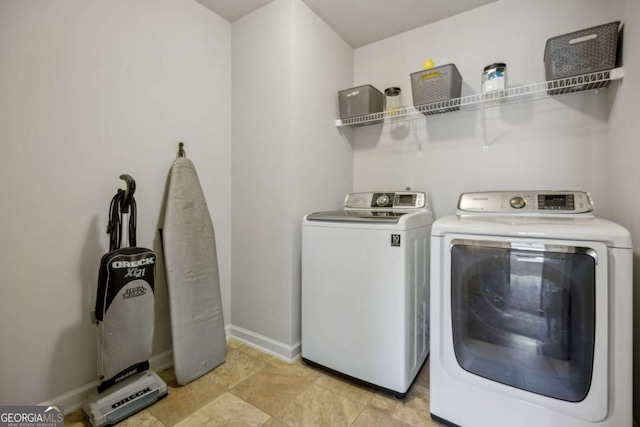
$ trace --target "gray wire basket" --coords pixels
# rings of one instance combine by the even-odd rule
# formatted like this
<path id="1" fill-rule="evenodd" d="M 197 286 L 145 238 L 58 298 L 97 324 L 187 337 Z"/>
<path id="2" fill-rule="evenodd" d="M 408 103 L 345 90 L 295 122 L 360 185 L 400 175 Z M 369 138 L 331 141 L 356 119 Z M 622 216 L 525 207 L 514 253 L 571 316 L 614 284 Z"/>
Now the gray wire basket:
<path id="1" fill-rule="evenodd" d="M 414 106 L 425 115 L 430 115 L 459 110 L 459 105 L 455 101 L 444 103 L 439 102 L 461 97 L 462 78 L 454 63 L 441 66 L 419 71 L 411 74 L 413 102 Z M 437 103 L 438 101 L 439 105 L 420 107 L 426 104 Z"/>
<path id="2" fill-rule="evenodd" d="M 363 85 L 356 87 L 339 91 L 340 118 L 343 119 L 383 112 L 383 94 L 371 85 Z M 358 125 L 361 126 L 382 123 L 384 120 L 374 120 Z"/>
<path id="3" fill-rule="evenodd" d="M 548 81 L 616 68 L 618 56 L 618 44 L 621 39 L 619 30 L 620 21 L 610 23 L 551 38 L 546 42 L 544 57 L 546 77 Z"/>

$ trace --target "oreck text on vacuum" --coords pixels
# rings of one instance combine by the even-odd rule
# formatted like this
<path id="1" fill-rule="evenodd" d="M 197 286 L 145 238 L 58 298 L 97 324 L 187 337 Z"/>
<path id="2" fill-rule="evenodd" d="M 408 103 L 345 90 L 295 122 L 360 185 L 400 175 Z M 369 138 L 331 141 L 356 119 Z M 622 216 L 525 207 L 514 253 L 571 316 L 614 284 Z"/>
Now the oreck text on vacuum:
<path id="1" fill-rule="evenodd" d="M 115 261 L 111 263 L 111 267 L 116 269 L 121 268 L 129 268 L 142 266 L 152 264 L 154 264 L 155 260 L 152 256 L 148 258 L 145 258 L 140 260 L 130 261 Z"/>
<path id="2" fill-rule="evenodd" d="M 112 406 L 114 409 L 119 407 L 126 403 L 139 397 L 149 392 L 151 392 L 151 389 L 152 388 L 148 387 L 123 399 L 118 402 L 114 403 Z"/>

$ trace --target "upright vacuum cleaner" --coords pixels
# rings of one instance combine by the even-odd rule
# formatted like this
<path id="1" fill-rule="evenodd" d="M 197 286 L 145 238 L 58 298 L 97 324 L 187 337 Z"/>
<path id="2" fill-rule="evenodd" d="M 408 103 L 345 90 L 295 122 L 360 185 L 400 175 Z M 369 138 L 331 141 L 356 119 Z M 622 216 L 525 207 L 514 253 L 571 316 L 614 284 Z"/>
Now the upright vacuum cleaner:
<path id="1" fill-rule="evenodd" d="M 126 190 L 119 189 L 111 202 L 107 232 L 110 236 L 110 251 L 101 258 L 95 313 L 97 329 L 99 386 L 85 401 L 82 409 L 92 425 L 99 427 L 114 424 L 154 403 L 167 395 L 167 385 L 158 375 L 149 369 L 149 359 L 151 355 L 154 326 L 154 296 L 156 255 L 151 250 L 136 246 L 136 227 L 135 180 L 127 174 L 119 176 L 126 182 Z"/>

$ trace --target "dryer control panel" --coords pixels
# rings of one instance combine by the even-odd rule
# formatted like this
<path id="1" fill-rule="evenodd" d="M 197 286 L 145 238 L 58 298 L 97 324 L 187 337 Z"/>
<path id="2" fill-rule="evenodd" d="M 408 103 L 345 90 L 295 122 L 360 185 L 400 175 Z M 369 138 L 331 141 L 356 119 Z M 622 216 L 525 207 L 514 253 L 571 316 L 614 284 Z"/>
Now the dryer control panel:
<path id="1" fill-rule="evenodd" d="M 399 192 L 383 192 L 366 192 L 350 193 L 345 200 L 344 207 L 354 209 L 401 209 L 426 208 L 426 194 L 423 192 L 403 191 Z"/>
<path id="2" fill-rule="evenodd" d="M 581 191 L 497 191 L 493 192 L 463 193 L 459 198 L 458 205 L 458 211 L 497 213 L 530 213 L 534 212 L 548 214 L 572 214 L 593 212 L 594 208 L 592 201 L 588 193 Z"/>

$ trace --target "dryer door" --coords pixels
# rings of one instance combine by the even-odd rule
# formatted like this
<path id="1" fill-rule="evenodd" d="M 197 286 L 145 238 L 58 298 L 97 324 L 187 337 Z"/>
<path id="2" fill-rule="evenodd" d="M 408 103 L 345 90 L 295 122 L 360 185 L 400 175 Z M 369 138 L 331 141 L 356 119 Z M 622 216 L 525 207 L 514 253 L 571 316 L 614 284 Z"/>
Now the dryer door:
<path id="1" fill-rule="evenodd" d="M 456 238 L 450 241 L 450 278 L 451 336 L 453 351 L 457 365 L 470 374 L 523 391 L 535 401 L 555 399 L 560 406 L 576 408 L 574 403 L 585 401 L 594 382 L 605 382 L 601 386 L 606 388 L 606 247 L 599 243 L 579 246 L 571 242 L 525 240 L 517 241 Z M 590 408 L 587 412 L 595 411 L 587 418 L 594 419 L 606 415 L 606 408 Z M 597 283 L 599 260 L 605 267 L 603 283 Z M 605 325 L 604 332 L 598 323 Z M 601 372 L 595 376 L 598 366 Z"/>

